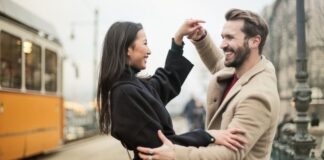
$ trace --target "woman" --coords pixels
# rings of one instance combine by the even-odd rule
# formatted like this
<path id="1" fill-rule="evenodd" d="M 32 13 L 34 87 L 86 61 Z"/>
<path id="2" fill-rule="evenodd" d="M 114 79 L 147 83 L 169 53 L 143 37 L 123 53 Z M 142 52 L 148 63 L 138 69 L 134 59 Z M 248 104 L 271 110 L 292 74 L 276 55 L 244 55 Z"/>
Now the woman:
<path id="1" fill-rule="evenodd" d="M 141 70 L 146 68 L 146 63 L 147 59 L 150 54 L 145 33 L 141 24 L 130 22 L 116 22 L 109 29 L 105 37 L 99 78 L 97 98 L 99 106 L 99 115 L 100 131 L 106 134 L 110 132 L 112 136 L 119 140 L 127 149 L 134 150 L 135 159 L 139 159 L 136 149 L 137 146 L 158 147 L 162 144 L 157 135 L 157 131 L 161 130 L 173 143 L 186 146 L 206 146 L 214 142 L 214 138 L 208 133 L 202 130 L 190 132 L 176 136 L 172 126 L 172 122 L 169 114 L 165 107 L 169 101 L 179 94 L 182 85 L 193 66 L 186 58 L 182 56 L 183 50 L 183 36 L 189 33 L 183 33 L 186 25 L 182 25 L 176 34 L 172 42 L 171 48 L 167 56 L 164 68 L 159 68 L 152 77 L 142 79 L 135 76 Z M 201 27 L 199 25 L 188 32 L 193 32 Z M 240 142 L 240 139 L 234 138 L 228 138 L 236 142 Z M 239 130 L 229 131 L 234 134 L 234 132 L 243 132 Z M 195 25 L 202 21 L 194 21 Z"/>

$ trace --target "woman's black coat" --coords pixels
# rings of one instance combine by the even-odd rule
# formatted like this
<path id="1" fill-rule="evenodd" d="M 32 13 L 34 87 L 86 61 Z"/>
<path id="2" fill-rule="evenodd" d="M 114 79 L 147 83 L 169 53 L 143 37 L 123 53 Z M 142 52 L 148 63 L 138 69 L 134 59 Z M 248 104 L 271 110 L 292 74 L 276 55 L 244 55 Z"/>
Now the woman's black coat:
<path id="1" fill-rule="evenodd" d="M 179 94 L 182 85 L 193 66 L 186 58 L 182 56 L 183 51 L 182 46 L 179 46 L 172 42 L 172 46 L 167 56 L 164 68 L 158 68 L 153 76 L 147 79 L 141 79 L 136 77 L 135 75 L 138 71 L 134 68 L 130 67 L 124 72 L 120 80 L 114 84 L 111 90 L 111 111 L 112 121 L 111 132 L 112 136 L 121 141 L 128 149 L 136 151 L 136 146 L 153 147 L 157 147 L 162 145 L 162 144 L 157 135 L 157 131 L 160 130 L 175 144 L 186 146 L 206 146 L 211 143 L 211 137 L 207 132 L 200 130 L 190 132 L 180 135 L 175 135 L 172 124 L 171 118 L 165 107 L 167 103 Z"/>

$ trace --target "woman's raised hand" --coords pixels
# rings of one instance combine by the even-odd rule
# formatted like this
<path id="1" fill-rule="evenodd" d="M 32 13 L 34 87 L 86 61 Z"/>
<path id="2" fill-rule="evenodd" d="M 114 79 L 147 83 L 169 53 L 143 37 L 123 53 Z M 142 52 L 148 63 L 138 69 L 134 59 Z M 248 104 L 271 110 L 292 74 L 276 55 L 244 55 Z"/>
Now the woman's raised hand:
<path id="1" fill-rule="evenodd" d="M 176 44 L 181 45 L 182 45 L 182 41 L 184 36 L 194 35 L 194 33 L 198 33 L 202 28 L 201 23 L 205 23 L 205 21 L 197 19 L 187 19 L 189 20 L 185 20 L 185 21 L 180 27 L 176 33 L 174 39 Z"/>

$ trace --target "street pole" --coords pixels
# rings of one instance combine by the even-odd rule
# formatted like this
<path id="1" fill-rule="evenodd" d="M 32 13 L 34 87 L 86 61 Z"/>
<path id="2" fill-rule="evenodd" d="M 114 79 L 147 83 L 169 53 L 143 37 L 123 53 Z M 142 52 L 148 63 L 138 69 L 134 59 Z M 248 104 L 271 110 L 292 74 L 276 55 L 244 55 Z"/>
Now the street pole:
<path id="1" fill-rule="evenodd" d="M 314 138 L 312 138 L 308 132 L 308 127 L 309 119 L 307 115 L 307 111 L 309 107 L 309 104 L 311 100 L 311 91 L 307 82 L 308 77 L 307 68 L 306 42 L 305 39 L 305 17 L 304 0 L 296 0 L 296 4 L 297 36 L 297 49 L 296 70 L 296 74 L 297 84 L 293 91 L 295 105 L 297 112 L 297 116 L 294 121 L 296 124 L 296 129 L 297 127 L 296 133 L 292 139 L 291 147 L 294 151 L 294 160 L 310 160 L 310 150 L 316 146 Z"/>
<path id="2" fill-rule="evenodd" d="M 93 75 L 94 73 L 93 78 L 93 99 L 91 100 L 95 101 L 96 97 L 97 83 L 98 70 L 97 69 L 97 46 L 98 42 L 97 44 L 98 38 L 98 18 L 99 12 L 97 8 L 95 8 L 94 17 L 94 30 L 93 47 L 94 47 L 93 50 Z"/>

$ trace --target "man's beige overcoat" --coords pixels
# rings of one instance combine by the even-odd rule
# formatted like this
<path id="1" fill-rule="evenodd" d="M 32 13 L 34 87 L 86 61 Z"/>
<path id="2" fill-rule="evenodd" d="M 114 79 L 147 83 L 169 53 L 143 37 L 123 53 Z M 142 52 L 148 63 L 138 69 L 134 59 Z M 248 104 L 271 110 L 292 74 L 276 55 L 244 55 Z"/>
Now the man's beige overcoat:
<path id="1" fill-rule="evenodd" d="M 234 68 L 229 68 L 224 66 L 224 54 L 214 44 L 208 35 L 202 40 L 194 43 L 202 60 L 209 70 L 213 75 L 208 88 L 207 97 L 207 114 L 206 119 L 207 129 L 215 129 L 240 128 L 247 131 L 246 137 L 249 143 L 242 150 L 235 152 L 223 146 L 215 145 L 210 145 L 207 147 L 202 147 L 198 148 L 192 147 L 175 146 L 176 156 L 176 160 L 269 160 L 273 141 L 275 134 L 278 121 L 280 102 L 277 87 L 277 82 L 274 65 L 263 56 L 255 66 L 241 76 L 229 92 L 222 102 L 220 102 L 224 91 L 234 73 Z"/>

